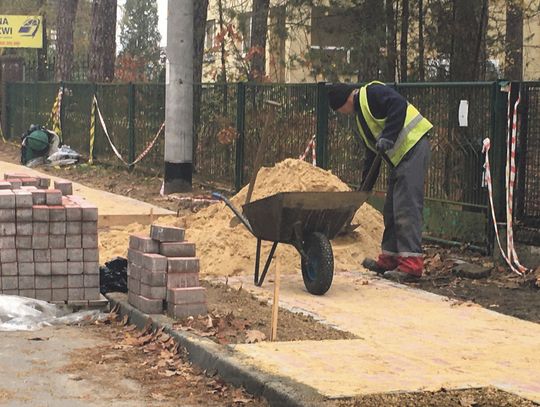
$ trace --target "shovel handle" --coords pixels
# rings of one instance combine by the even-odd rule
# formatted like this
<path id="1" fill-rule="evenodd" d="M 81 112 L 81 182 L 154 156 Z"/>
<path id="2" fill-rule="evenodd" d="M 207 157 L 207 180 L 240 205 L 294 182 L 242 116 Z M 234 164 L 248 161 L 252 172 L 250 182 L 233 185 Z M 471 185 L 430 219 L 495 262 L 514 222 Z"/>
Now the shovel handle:
<path id="1" fill-rule="evenodd" d="M 367 175 L 359 189 L 359 191 L 371 191 L 378 176 L 382 159 L 382 154 L 377 154 L 373 161 L 373 162 L 369 170 Z"/>

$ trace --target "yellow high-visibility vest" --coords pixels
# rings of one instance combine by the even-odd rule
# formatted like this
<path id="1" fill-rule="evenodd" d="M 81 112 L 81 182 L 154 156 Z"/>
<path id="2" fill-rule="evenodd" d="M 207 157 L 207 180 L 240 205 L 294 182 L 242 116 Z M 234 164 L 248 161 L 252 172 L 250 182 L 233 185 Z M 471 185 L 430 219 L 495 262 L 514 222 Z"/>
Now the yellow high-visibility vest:
<path id="1" fill-rule="evenodd" d="M 420 140 L 422 136 L 428 132 L 433 126 L 427 119 L 422 116 L 419 112 L 412 104 L 408 103 L 404 124 L 393 147 L 385 153 L 394 166 L 397 166 L 406 153 Z M 374 81 L 360 88 L 358 100 L 359 102 L 359 114 L 362 114 L 363 118 L 374 138 L 367 137 L 357 114 L 356 121 L 359 132 L 363 139 L 367 147 L 377 153 L 375 144 L 381 135 L 386 123 L 386 118 L 381 119 L 375 118 L 371 112 L 368 102 L 367 95 L 367 87 L 373 84 L 385 85 L 382 82 Z"/>

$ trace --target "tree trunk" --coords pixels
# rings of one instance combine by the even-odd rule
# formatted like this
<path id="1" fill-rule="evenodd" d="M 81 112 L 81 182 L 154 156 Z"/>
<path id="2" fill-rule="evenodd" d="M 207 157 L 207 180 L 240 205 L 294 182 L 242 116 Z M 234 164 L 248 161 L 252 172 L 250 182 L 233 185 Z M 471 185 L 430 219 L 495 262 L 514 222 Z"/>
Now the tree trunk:
<path id="1" fill-rule="evenodd" d="M 401 82 L 406 82 L 408 78 L 408 62 L 407 58 L 408 50 L 408 42 L 409 20 L 409 0 L 402 0 L 402 14 L 400 48 L 400 64 Z"/>
<path id="2" fill-rule="evenodd" d="M 395 81 L 396 73 L 396 65 L 397 55 L 396 38 L 395 15 L 394 4 L 395 6 L 395 0 L 386 0 L 386 37 L 387 59 L 387 66 L 386 81 Z"/>
<path id="3" fill-rule="evenodd" d="M 225 39 L 224 30 L 225 30 L 223 10 L 223 5 L 222 0 L 218 0 L 219 24 L 220 33 L 222 37 L 220 46 L 221 56 L 221 75 L 220 81 L 226 83 L 227 81 L 226 58 L 225 53 Z"/>
<path id="4" fill-rule="evenodd" d="M 44 13 L 43 18 L 43 47 L 37 50 L 37 81 L 46 81 L 52 79 L 47 77 L 47 65 L 48 61 L 47 54 L 48 47 L 47 34 L 46 16 Z"/>
<path id="5" fill-rule="evenodd" d="M 517 0 L 508 0 L 506 6 L 506 27 L 505 50 L 505 78 L 512 80 L 522 80 L 523 74 L 523 9 Z"/>
<path id="6" fill-rule="evenodd" d="M 252 12 L 251 35 L 251 47 L 254 51 L 250 72 L 250 79 L 260 81 L 266 76 L 266 50 L 267 36 L 268 22 L 269 6 L 270 0 L 253 0 Z"/>
<path id="7" fill-rule="evenodd" d="M 73 53 L 74 44 L 73 43 L 74 23 L 76 15 L 78 3 L 78 0 L 60 0 L 58 4 L 57 25 L 57 47 L 56 68 L 55 77 L 56 81 L 69 81 L 72 77 Z"/>
<path id="8" fill-rule="evenodd" d="M 111 82 L 114 78 L 114 70 L 116 54 L 116 20 L 117 0 L 94 0 L 92 6 L 92 23 L 91 40 L 89 58 L 90 63 L 88 76 L 90 81 Z"/>
<path id="9" fill-rule="evenodd" d="M 419 0 L 418 7 L 419 12 L 418 21 L 419 36 L 418 43 L 418 49 L 419 47 L 418 56 L 419 64 L 418 66 L 419 80 L 424 83 L 425 79 L 425 66 L 424 53 L 425 49 L 424 42 L 424 9 L 423 0 Z"/>
<path id="10" fill-rule="evenodd" d="M 454 22 L 452 55 L 450 63 L 450 72 L 451 80 L 456 81 L 472 81 L 477 79 L 478 67 L 479 63 L 477 59 L 476 50 L 478 42 L 472 40 L 478 36 L 480 20 L 476 17 L 479 13 L 477 11 L 479 5 L 469 0 L 454 0 Z"/>

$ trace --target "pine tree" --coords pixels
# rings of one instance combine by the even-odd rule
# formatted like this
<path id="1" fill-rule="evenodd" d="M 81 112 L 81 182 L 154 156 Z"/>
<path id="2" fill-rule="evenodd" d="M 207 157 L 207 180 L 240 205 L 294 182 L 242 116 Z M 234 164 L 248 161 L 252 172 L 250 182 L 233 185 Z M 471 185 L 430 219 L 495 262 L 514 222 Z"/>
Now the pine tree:
<path id="1" fill-rule="evenodd" d="M 160 59 L 160 44 L 161 36 L 158 30 L 158 17 L 156 0 L 127 0 L 125 4 L 123 17 L 121 23 L 121 27 L 120 42 L 122 50 L 120 56 L 122 61 L 130 61 L 131 65 L 138 71 L 137 79 L 147 80 L 156 78 L 161 68 L 159 63 Z"/>

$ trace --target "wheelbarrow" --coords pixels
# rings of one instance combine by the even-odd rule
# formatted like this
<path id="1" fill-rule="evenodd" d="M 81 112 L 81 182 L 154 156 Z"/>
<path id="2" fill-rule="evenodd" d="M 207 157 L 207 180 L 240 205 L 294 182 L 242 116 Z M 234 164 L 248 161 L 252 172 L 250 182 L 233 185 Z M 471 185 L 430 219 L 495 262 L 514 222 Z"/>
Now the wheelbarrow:
<path id="1" fill-rule="evenodd" d="M 333 279 L 334 263 L 332 247 L 330 242 L 352 218 L 357 210 L 368 199 L 369 191 L 354 191 L 352 192 L 287 192 L 279 193 L 242 205 L 243 214 L 225 197 L 219 193 L 211 194 L 216 198 L 222 200 L 245 226 L 257 239 L 254 280 L 255 285 L 262 286 L 278 244 L 283 243 L 293 245 L 301 256 L 301 266 L 303 281 L 308 292 L 315 295 L 324 295 L 330 287 Z M 273 244 L 260 276 L 261 240 L 273 241 Z"/>

